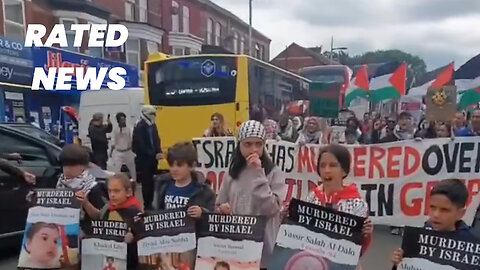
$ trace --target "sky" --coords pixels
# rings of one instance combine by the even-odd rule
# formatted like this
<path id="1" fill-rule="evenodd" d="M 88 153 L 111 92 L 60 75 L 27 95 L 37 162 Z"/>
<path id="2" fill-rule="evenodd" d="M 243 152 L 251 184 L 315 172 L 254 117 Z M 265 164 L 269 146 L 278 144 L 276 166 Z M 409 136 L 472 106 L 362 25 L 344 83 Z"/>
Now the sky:
<path id="1" fill-rule="evenodd" d="M 334 47 L 347 47 L 349 55 L 355 55 L 382 49 L 400 49 L 409 53 L 420 56 L 427 64 L 428 71 L 455 61 L 455 68 L 459 67 L 472 57 L 480 53 L 480 0 L 327 0 L 253 0 L 253 24 L 255 28 L 272 40 L 270 51 L 271 59 L 293 42 L 306 47 L 322 46 L 329 49 L 332 35 L 334 39 Z M 234 13 L 248 23 L 248 0 L 211 0 Z"/>

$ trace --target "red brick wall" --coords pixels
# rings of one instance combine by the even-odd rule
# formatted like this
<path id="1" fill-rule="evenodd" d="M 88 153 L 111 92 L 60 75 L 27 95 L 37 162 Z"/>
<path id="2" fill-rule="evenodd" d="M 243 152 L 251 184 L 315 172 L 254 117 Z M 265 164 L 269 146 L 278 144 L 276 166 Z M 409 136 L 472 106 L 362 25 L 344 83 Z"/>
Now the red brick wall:
<path id="1" fill-rule="evenodd" d="M 114 16 L 120 19 L 125 19 L 125 0 L 94 0 L 94 3 L 99 5 L 109 10 L 110 10 L 112 16 Z"/>
<path id="2" fill-rule="evenodd" d="M 275 59 L 271 61 L 271 63 L 282 68 L 289 70 L 293 72 L 297 72 L 301 68 L 311 66 L 322 65 L 322 63 L 309 55 L 304 49 L 295 44 L 293 44 L 279 54 Z"/>
<path id="3" fill-rule="evenodd" d="M 162 1 L 156 0 L 148 0 L 147 4 L 148 10 L 148 22 L 152 25 L 161 28 L 162 26 Z"/>
<path id="4" fill-rule="evenodd" d="M 47 33 L 42 39 L 43 42 L 47 41 L 48 35 L 52 30 L 54 25 L 58 23 L 58 19 L 52 15 L 50 10 L 46 2 L 42 0 L 39 1 L 25 2 L 25 12 L 26 26 L 25 30 L 27 30 L 28 24 L 41 24 L 46 27 Z"/>

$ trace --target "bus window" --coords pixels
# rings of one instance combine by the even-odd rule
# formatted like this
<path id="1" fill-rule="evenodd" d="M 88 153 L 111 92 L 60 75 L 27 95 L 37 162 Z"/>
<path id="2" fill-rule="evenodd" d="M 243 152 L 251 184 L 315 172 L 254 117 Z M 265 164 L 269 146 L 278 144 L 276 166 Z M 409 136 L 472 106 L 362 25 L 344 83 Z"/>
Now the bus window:
<path id="1" fill-rule="evenodd" d="M 230 103 L 235 101 L 237 66 L 235 57 L 195 57 L 191 58 L 171 59 L 149 64 L 149 71 L 148 84 L 150 101 L 151 105 L 164 106 L 212 105 L 217 104 Z"/>

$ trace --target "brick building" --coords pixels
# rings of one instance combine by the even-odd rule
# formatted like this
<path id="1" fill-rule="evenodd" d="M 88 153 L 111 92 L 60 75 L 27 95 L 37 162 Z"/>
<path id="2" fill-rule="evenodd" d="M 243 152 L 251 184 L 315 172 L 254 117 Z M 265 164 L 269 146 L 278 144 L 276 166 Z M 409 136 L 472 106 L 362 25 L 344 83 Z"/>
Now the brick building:
<path id="1" fill-rule="evenodd" d="M 129 30 L 129 38 L 122 51 L 108 48 L 88 48 L 86 36 L 81 48 L 73 48 L 74 31 L 66 32 L 70 47 L 64 49 L 87 54 L 97 57 L 123 61 L 143 69 L 143 64 L 149 53 L 160 51 L 170 54 L 179 55 L 197 54 L 201 52 L 203 45 L 219 46 L 231 52 L 240 54 L 248 52 L 248 24 L 244 22 L 235 15 L 208 0 L 33 0 L 0 0 L 0 25 L 0 35 L 23 40 L 26 32 L 26 24 L 38 23 L 45 25 L 48 34 L 55 24 L 62 23 L 69 29 L 71 24 L 78 23 L 120 23 L 126 25 Z M 253 29 L 252 40 L 253 56 L 268 61 L 269 57 L 270 39 Z"/>
<path id="2" fill-rule="evenodd" d="M 295 43 L 293 43 L 283 51 L 276 56 L 271 62 L 272 64 L 282 68 L 296 73 L 302 68 L 311 66 L 328 65 L 338 65 L 338 62 L 329 59 L 323 55 L 319 52 L 318 48 L 306 48 L 299 45 Z"/>

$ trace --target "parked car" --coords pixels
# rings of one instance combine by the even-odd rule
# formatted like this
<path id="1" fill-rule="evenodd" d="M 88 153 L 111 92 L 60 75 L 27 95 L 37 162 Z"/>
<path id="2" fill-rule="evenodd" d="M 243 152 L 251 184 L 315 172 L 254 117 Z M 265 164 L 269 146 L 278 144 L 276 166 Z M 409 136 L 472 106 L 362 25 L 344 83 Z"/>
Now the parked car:
<path id="1" fill-rule="evenodd" d="M 27 123 L 0 123 L 0 125 L 11 128 L 19 130 L 29 134 L 39 139 L 45 140 L 51 143 L 60 147 L 64 146 L 65 142 L 56 137 L 44 130 Z"/>
<path id="2" fill-rule="evenodd" d="M 58 158 L 61 150 L 58 146 L 29 133 L 24 132 L 19 129 L 13 127 L 9 124 L 0 124 L 0 153 L 4 154 L 15 153 L 20 154 L 21 160 L 8 161 L 13 165 L 36 176 L 36 188 L 55 188 L 58 177 L 61 172 L 61 167 Z M 13 244 L 19 244 L 24 229 L 29 206 L 25 197 L 32 188 L 21 179 L 19 179 L 0 170 L 0 216 L 2 216 L 2 222 L 0 222 L 0 248 L 8 247 Z"/>

